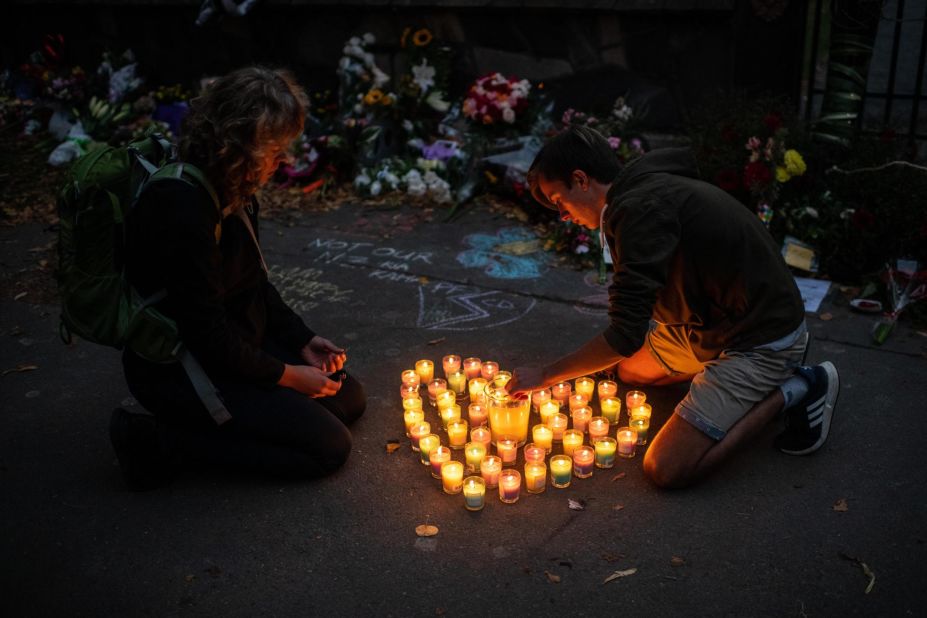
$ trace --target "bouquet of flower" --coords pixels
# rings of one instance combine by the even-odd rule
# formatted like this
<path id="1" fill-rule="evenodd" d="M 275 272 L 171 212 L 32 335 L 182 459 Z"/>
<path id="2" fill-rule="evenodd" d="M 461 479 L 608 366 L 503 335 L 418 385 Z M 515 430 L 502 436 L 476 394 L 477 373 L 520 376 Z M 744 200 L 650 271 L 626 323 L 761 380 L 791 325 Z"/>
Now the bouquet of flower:
<path id="1" fill-rule="evenodd" d="M 626 102 L 625 97 L 618 97 L 607 117 L 602 118 L 570 108 L 566 109 L 560 119 L 564 129 L 571 126 L 587 126 L 596 130 L 606 137 L 610 146 L 623 164 L 643 154 L 646 149 L 642 138 L 631 133 L 635 118 L 634 110 Z"/>
<path id="2" fill-rule="evenodd" d="M 342 111 L 342 118 L 346 126 L 352 128 L 358 124 L 364 126 L 369 122 L 371 114 L 380 108 L 390 106 L 395 99 L 395 94 L 389 92 L 384 89 L 391 78 L 377 66 L 373 55 L 367 48 L 375 42 L 375 37 L 369 32 L 360 37 L 351 37 L 345 44 L 337 73 L 339 80 L 339 107 Z"/>
<path id="3" fill-rule="evenodd" d="M 780 186 L 793 178 L 804 174 L 807 166 L 798 150 L 785 148 L 785 132 L 780 129 L 772 136 L 766 138 L 765 142 L 755 135 L 750 137 L 744 146 L 749 153 L 747 162 L 743 170 L 743 184 L 754 199 L 758 216 L 768 226 L 774 214 L 773 206 L 779 194 Z"/>
<path id="4" fill-rule="evenodd" d="M 394 157 L 385 159 L 371 168 L 362 168 L 359 174 L 355 177 L 354 186 L 358 193 L 375 197 L 392 191 L 403 191 L 411 197 L 427 197 L 440 204 L 449 203 L 452 199 L 450 184 L 437 173 L 437 168 L 427 164 L 425 159 L 419 159 L 414 166 L 404 159 Z"/>
<path id="5" fill-rule="evenodd" d="M 463 114 L 474 123 L 484 125 L 513 125 L 529 107 L 529 97 L 532 87 L 528 80 L 504 76 L 497 72 L 479 78 L 470 86 L 462 108 Z"/>

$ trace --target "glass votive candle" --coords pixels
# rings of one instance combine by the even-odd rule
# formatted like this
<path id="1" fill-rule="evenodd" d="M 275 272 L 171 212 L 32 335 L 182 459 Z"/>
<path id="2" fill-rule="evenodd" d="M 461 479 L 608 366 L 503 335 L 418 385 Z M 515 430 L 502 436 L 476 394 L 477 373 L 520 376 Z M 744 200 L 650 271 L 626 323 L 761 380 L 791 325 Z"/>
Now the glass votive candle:
<path id="1" fill-rule="evenodd" d="M 478 442 L 483 444 L 487 453 L 488 453 L 491 445 L 491 430 L 485 426 L 479 426 L 471 429 L 470 436 L 471 442 Z"/>
<path id="2" fill-rule="evenodd" d="M 494 488 L 498 486 L 499 478 L 502 468 L 502 463 L 499 457 L 491 455 L 487 455 L 481 462 L 480 473 L 488 488 Z"/>
<path id="3" fill-rule="evenodd" d="M 497 441 L 496 445 L 497 453 L 501 460 L 503 465 L 507 467 L 514 465 L 517 457 L 517 441 L 513 439 L 504 438 Z"/>
<path id="4" fill-rule="evenodd" d="M 587 376 L 576 378 L 575 383 L 574 392 L 585 396 L 588 402 L 591 400 L 595 392 L 595 380 Z"/>
<path id="5" fill-rule="evenodd" d="M 616 397 L 607 397 L 603 398 L 600 398 L 600 406 L 603 417 L 609 420 L 610 423 L 617 424 L 621 406 L 621 400 Z"/>
<path id="6" fill-rule="evenodd" d="M 618 454 L 619 456 L 625 458 L 631 458 L 635 456 L 635 448 L 637 441 L 637 436 L 636 432 L 628 427 L 624 427 L 617 430 Z"/>
<path id="7" fill-rule="evenodd" d="M 597 388 L 598 395 L 600 403 L 604 399 L 610 397 L 616 397 L 618 388 L 617 383 L 610 380 L 603 380 L 598 383 Z"/>
<path id="8" fill-rule="evenodd" d="M 482 364 L 481 359 L 474 357 L 469 357 L 463 361 L 463 369 L 467 378 L 471 380 L 481 375 L 481 368 Z"/>
<path id="9" fill-rule="evenodd" d="M 468 476 L 463 481 L 462 492 L 464 496 L 466 509 L 472 511 L 478 511 L 484 508 L 485 498 L 486 484 L 483 478 L 479 476 Z"/>
<path id="10" fill-rule="evenodd" d="M 595 455 L 595 465 L 600 468 L 610 468 L 614 466 L 615 454 L 617 447 L 617 441 L 613 438 L 605 436 L 599 439 L 594 443 Z"/>
<path id="11" fill-rule="evenodd" d="M 565 430 L 566 430 L 569 423 L 569 420 L 566 414 L 560 413 L 559 412 L 549 416 L 548 421 L 548 425 L 552 431 L 552 439 L 555 443 L 561 441 Z"/>
<path id="12" fill-rule="evenodd" d="M 443 357 L 442 362 L 443 369 L 446 377 L 450 377 L 451 374 L 459 372 L 461 368 L 461 356 L 451 354 Z"/>
<path id="13" fill-rule="evenodd" d="M 553 432 L 546 424 L 537 424 L 532 427 L 532 437 L 533 443 L 545 449 L 546 453 L 548 453 L 552 450 Z"/>
<path id="14" fill-rule="evenodd" d="M 461 371 L 451 373 L 447 377 L 448 389 L 457 394 L 459 398 L 465 398 L 468 396 L 467 387 L 467 380 L 465 374 Z"/>
<path id="15" fill-rule="evenodd" d="M 456 404 L 456 394 L 450 390 L 445 390 L 445 391 L 438 393 L 435 399 L 435 403 L 439 411 L 444 409 L 449 406 Z"/>
<path id="16" fill-rule="evenodd" d="M 418 373 L 413 369 L 409 369 L 402 372 L 401 377 L 402 384 L 406 385 L 410 385 L 418 387 L 421 383 L 421 379 Z"/>
<path id="17" fill-rule="evenodd" d="M 427 384 L 434 378 L 434 364 L 432 361 L 423 359 L 416 362 L 415 365 L 415 371 L 419 376 L 420 384 Z"/>
<path id="18" fill-rule="evenodd" d="M 400 393 L 403 400 L 411 398 L 419 398 L 420 400 L 419 384 L 413 385 L 402 384 L 400 388 Z"/>
<path id="19" fill-rule="evenodd" d="M 526 492 L 535 494 L 544 492 L 546 488 L 547 468 L 546 464 L 542 461 L 530 461 L 525 463 L 525 480 Z"/>
<path id="20" fill-rule="evenodd" d="M 546 458 L 547 451 L 543 447 L 533 443 L 525 444 L 524 451 L 524 457 L 526 462 L 543 462 Z"/>
<path id="21" fill-rule="evenodd" d="M 586 406 L 582 406 L 572 410 L 571 414 L 573 422 L 573 428 L 579 431 L 585 432 L 587 430 L 587 426 L 592 417 L 592 409 Z"/>
<path id="22" fill-rule="evenodd" d="M 521 480 L 521 475 L 517 470 L 511 469 L 504 469 L 499 473 L 498 486 L 500 500 L 505 503 L 513 503 L 517 502 L 520 496 Z"/>
<path id="23" fill-rule="evenodd" d="M 431 434 L 431 428 L 429 423 L 423 420 L 413 425 L 409 429 L 409 438 L 410 436 L 413 451 L 418 451 L 421 438 L 430 434 Z"/>
<path id="24" fill-rule="evenodd" d="M 476 403 L 471 403 L 468 407 L 468 417 L 471 426 L 476 427 L 486 425 L 488 418 L 488 410 L 484 405 Z"/>
<path id="25" fill-rule="evenodd" d="M 560 402 L 552 400 L 543 404 L 539 407 L 539 411 L 541 422 L 545 424 L 549 424 L 550 416 L 560 412 Z"/>
<path id="26" fill-rule="evenodd" d="M 423 403 L 421 397 L 417 396 L 408 397 L 403 399 L 402 404 L 404 410 L 416 409 L 421 410 L 423 409 Z"/>
<path id="27" fill-rule="evenodd" d="M 550 458 L 550 465 L 551 485 L 556 488 L 564 488 L 569 486 L 571 482 L 573 464 L 572 457 L 567 455 L 556 455 Z"/>
<path id="28" fill-rule="evenodd" d="M 652 414 L 652 407 L 649 403 L 644 403 L 640 405 L 632 408 L 628 408 L 628 414 L 629 418 L 642 416 L 645 417 L 650 418 Z"/>
<path id="29" fill-rule="evenodd" d="M 648 440 L 650 418 L 646 416 L 633 416 L 629 421 L 629 428 L 637 434 L 636 445 L 646 445 Z"/>
<path id="30" fill-rule="evenodd" d="M 435 407 L 437 397 L 442 393 L 447 392 L 447 384 L 445 380 L 440 378 L 436 378 L 427 382 L 427 387 L 430 404 Z"/>
<path id="31" fill-rule="evenodd" d="M 465 459 L 468 472 L 476 473 L 480 473 L 480 466 L 482 461 L 485 457 L 487 452 L 485 444 L 481 442 L 471 442 L 466 443 L 465 450 Z"/>
<path id="32" fill-rule="evenodd" d="M 594 444 L 598 439 L 606 437 L 609 432 L 610 424 L 608 420 L 601 416 L 591 418 L 588 423 L 587 428 L 590 438 L 590 443 Z"/>
<path id="33" fill-rule="evenodd" d="M 429 455 L 429 461 L 431 468 L 431 473 L 433 478 L 440 479 L 442 478 L 442 473 L 441 468 L 444 463 L 451 460 L 451 449 L 444 446 L 439 446 L 433 449 L 432 449 Z"/>
<path id="34" fill-rule="evenodd" d="M 442 425 L 446 431 L 450 423 L 461 419 L 461 407 L 455 404 L 452 404 L 440 410 L 439 415 L 442 421 Z"/>
<path id="35" fill-rule="evenodd" d="M 471 403 L 478 403 L 485 406 L 485 390 L 488 383 L 486 380 L 480 377 L 469 379 L 468 388 Z"/>
<path id="36" fill-rule="evenodd" d="M 572 385 L 568 382 L 561 382 L 551 387 L 551 395 L 552 399 L 556 400 L 562 404 L 569 398 L 572 393 Z"/>
<path id="37" fill-rule="evenodd" d="M 574 410 L 581 407 L 586 407 L 588 403 L 588 398 L 584 395 L 578 393 L 571 395 L 568 399 L 569 410 L 572 412 Z"/>
<path id="38" fill-rule="evenodd" d="M 412 437 L 411 430 L 413 426 L 424 422 L 424 412 L 420 409 L 409 409 L 404 412 L 404 418 L 406 430 L 406 436 L 410 438 Z M 429 429 L 426 433 L 430 432 L 430 425 Z"/>
<path id="39" fill-rule="evenodd" d="M 540 407 L 551 400 L 551 393 L 549 389 L 540 389 L 542 390 L 533 391 L 531 397 L 533 408 L 536 412 L 540 412 Z"/>
<path id="40" fill-rule="evenodd" d="M 461 492 L 463 479 L 464 467 L 463 463 L 456 461 L 447 461 L 442 464 L 441 471 L 441 477 L 444 492 L 448 494 L 457 494 Z"/>
<path id="41" fill-rule="evenodd" d="M 574 475 L 578 478 L 587 478 L 592 476 L 593 472 L 595 457 L 595 453 L 593 448 L 589 446 L 579 446 L 573 452 L 573 469 Z"/>
<path id="42" fill-rule="evenodd" d="M 582 446 L 584 441 L 584 433 L 575 429 L 565 430 L 562 440 L 563 448 L 563 453 L 568 456 L 571 456 L 577 447 Z"/>
<path id="43" fill-rule="evenodd" d="M 499 371 L 499 364 L 495 362 L 491 361 L 486 361 L 481 364 L 481 377 L 489 382 L 493 380 L 493 379 Z"/>
<path id="44" fill-rule="evenodd" d="M 448 439 L 450 447 L 455 450 L 459 450 L 464 448 L 468 439 L 468 424 L 466 420 L 459 419 L 449 423 L 447 427 Z"/>
<path id="45" fill-rule="evenodd" d="M 627 391 L 625 398 L 625 402 L 626 406 L 629 410 L 644 404 L 646 401 L 646 395 L 643 391 L 637 390 Z"/>
<path id="46" fill-rule="evenodd" d="M 428 466 L 430 463 L 430 454 L 432 450 L 440 446 L 440 437 L 434 434 L 428 434 L 421 437 L 418 442 L 421 463 Z"/>

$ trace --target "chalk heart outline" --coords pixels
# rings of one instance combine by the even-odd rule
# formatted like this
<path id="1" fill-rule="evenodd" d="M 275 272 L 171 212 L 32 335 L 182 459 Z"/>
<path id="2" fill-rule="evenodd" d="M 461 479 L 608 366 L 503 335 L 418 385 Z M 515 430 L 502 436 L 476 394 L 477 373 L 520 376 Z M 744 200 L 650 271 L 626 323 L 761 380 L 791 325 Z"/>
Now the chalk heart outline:
<path id="1" fill-rule="evenodd" d="M 495 235 L 480 233 L 471 234 L 463 238 L 463 243 L 471 248 L 463 251 L 457 255 L 457 262 L 467 268 L 482 268 L 484 273 L 491 277 L 499 279 L 532 279 L 541 277 L 546 270 L 545 257 L 535 234 L 529 229 L 522 227 L 509 227 L 498 230 Z M 514 248 L 519 245 L 525 253 L 499 251 L 500 247 Z"/>

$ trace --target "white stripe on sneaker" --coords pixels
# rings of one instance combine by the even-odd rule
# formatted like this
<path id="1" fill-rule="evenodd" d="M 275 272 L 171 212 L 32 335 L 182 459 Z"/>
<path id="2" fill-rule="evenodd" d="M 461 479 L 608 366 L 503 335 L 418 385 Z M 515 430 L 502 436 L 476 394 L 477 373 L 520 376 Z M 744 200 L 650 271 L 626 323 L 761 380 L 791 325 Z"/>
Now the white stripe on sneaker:
<path id="1" fill-rule="evenodd" d="M 813 429 L 814 428 L 823 423 L 823 417 L 821 417 L 814 421 L 809 424 L 809 428 Z"/>

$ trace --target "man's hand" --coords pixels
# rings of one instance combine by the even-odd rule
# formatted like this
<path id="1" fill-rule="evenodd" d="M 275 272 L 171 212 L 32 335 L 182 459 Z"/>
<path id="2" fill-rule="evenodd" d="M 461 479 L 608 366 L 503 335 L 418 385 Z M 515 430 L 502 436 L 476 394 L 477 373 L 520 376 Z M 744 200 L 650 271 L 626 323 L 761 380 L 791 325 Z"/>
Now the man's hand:
<path id="1" fill-rule="evenodd" d="M 342 369 L 347 358 L 346 351 L 328 340 L 319 336 L 314 336 L 306 346 L 304 346 L 300 352 L 302 358 L 310 365 L 320 369 L 324 372 L 330 373 Z"/>
<path id="2" fill-rule="evenodd" d="M 511 394 L 517 398 L 523 398 L 527 396 L 527 392 L 542 389 L 549 385 L 545 377 L 543 368 L 533 367 L 519 367 L 514 370 L 512 379 L 506 385 L 506 390 Z"/>
<path id="3" fill-rule="evenodd" d="M 304 365 L 291 365 L 287 364 L 278 384 L 285 387 L 291 388 L 312 398 L 331 396 L 335 395 L 341 387 L 341 382 L 332 380 L 323 370 L 317 367 Z"/>

